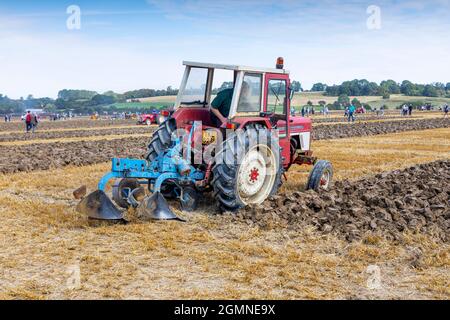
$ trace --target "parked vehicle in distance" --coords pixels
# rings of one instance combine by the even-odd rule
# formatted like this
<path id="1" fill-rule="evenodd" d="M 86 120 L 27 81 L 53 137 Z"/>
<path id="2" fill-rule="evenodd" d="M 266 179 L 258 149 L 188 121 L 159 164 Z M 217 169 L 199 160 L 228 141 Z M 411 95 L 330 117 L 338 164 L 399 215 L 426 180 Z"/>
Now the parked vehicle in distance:
<path id="1" fill-rule="evenodd" d="M 157 120 L 158 112 L 155 110 L 150 113 L 144 113 L 139 115 L 137 124 L 142 125 L 146 125 L 157 124 Z"/>

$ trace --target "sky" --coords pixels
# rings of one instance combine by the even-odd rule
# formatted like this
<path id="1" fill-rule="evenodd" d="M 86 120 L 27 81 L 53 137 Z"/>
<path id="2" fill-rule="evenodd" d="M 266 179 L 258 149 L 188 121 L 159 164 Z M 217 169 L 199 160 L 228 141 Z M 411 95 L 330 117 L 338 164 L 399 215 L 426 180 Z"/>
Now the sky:
<path id="1" fill-rule="evenodd" d="M 400 82 L 405 79 L 419 83 L 450 82 L 450 0 L 349 0 L 345 1 L 315 0 L 132 0 L 124 1 L 102 0 L 16 1 L 0 0 L 0 93 L 13 98 L 25 97 L 31 94 L 37 97 L 56 97 L 60 89 L 84 89 L 102 92 L 113 90 L 120 93 L 141 88 L 153 88 L 162 89 L 168 86 L 178 87 L 183 72 L 182 60 L 267 67 L 274 67 L 277 57 L 284 57 L 286 69 L 291 70 L 291 78 L 300 81 L 305 89 L 310 89 L 314 83 L 339 84 L 343 81 L 362 78 L 378 82 L 389 78 Z M 74 5 L 80 9 L 79 28 L 73 28 L 77 21 L 68 8 Z"/>

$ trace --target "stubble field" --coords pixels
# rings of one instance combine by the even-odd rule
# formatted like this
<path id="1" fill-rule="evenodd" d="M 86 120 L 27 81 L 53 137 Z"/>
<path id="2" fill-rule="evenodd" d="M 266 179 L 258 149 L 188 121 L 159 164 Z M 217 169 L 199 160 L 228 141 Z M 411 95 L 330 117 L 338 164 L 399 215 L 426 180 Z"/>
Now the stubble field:
<path id="1" fill-rule="evenodd" d="M 179 212 L 178 202 L 169 203 L 187 222 L 141 222 L 131 209 L 127 214 L 130 224 L 92 227 L 84 216 L 76 212 L 72 191 L 84 183 L 93 191 L 99 179 L 110 167 L 108 160 L 114 156 L 142 157 L 154 128 L 135 127 L 129 122 L 114 123 L 94 121 L 56 123 L 46 127 L 42 123 L 42 132 L 30 138 L 17 132 L 20 128 L 0 125 L 0 212 L 3 219 L 0 229 L 0 298 L 15 299 L 86 298 L 138 298 L 167 299 L 222 298 L 307 299 L 450 298 L 449 281 L 449 257 L 450 133 L 449 122 L 437 118 L 372 121 L 353 124 L 314 124 L 314 136 L 320 140 L 313 143 L 313 149 L 319 158 L 330 160 L 334 164 L 336 185 L 331 192 L 319 195 L 303 191 L 309 168 L 298 167 L 292 168 L 278 196 L 257 207 L 244 209 L 236 215 L 218 215 L 210 195 L 205 196 L 197 212 L 189 214 Z M 374 270 L 380 270 L 380 286 L 370 286 Z M 79 274 L 80 282 L 73 286 L 72 279 Z"/>

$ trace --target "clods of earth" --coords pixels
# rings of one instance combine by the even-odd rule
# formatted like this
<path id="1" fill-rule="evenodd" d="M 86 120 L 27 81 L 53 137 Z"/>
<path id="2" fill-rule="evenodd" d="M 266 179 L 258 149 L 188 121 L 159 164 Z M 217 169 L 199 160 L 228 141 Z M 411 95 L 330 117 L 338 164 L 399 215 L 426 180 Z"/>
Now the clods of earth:
<path id="1" fill-rule="evenodd" d="M 428 234 L 438 241 L 447 243 L 450 235 L 450 160 L 418 165 L 404 170 L 400 170 L 379 174 L 370 178 L 354 181 L 337 181 L 330 191 L 318 193 L 312 191 L 291 193 L 272 197 L 261 205 L 245 208 L 232 218 L 265 228 L 275 228 L 279 227 L 296 229 L 311 225 L 324 234 L 332 233 L 341 238 L 351 241 L 362 239 L 369 235 L 374 235 L 395 240 L 400 240 L 404 232 L 418 232 Z"/>

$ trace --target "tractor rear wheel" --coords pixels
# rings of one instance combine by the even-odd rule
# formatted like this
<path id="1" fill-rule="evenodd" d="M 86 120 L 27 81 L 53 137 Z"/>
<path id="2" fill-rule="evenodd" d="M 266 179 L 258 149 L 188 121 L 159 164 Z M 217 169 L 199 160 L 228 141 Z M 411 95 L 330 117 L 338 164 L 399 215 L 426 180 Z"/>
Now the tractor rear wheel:
<path id="1" fill-rule="evenodd" d="M 327 190 L 330 188 L 333 174 L 333 169 L 331 163 L 327 161 L 323 160 L 319 160 L 314 166 L 309 176 L 308 181 L 306 187 L 307 190 L 313 190 L 318 191 L 323 190 Z"/>
<path id="2" fill-rule="evenodd" d="M 270 196 L 275 194 L 281 185 L 281 179 L 283 171 L 281 151 L 278 141 L 274 138 L 269 130 L 250 127 L 243 133 L 235 133 L 223 143 L 223 148 L 216 156 L 216 163 L 213 169 L 213 179 L 212 183 L 214 190 L 214 195 L 219 207 L 223 211 L 235 211 L 247 205 L 260 204 Z"/>
<path id="3" fill-rule="evenodd" d="M 148 151 L 146 157 L 148 161 L 152 161 L 166 150 L 170 145 L 172 141 L 172 134 L 176 129 L 176 123 L 174 119 L 169 119 L 160 125 L 158 129 L 154 132 L 151 140 L 148 146 Z"/>

